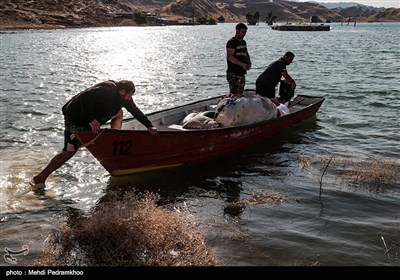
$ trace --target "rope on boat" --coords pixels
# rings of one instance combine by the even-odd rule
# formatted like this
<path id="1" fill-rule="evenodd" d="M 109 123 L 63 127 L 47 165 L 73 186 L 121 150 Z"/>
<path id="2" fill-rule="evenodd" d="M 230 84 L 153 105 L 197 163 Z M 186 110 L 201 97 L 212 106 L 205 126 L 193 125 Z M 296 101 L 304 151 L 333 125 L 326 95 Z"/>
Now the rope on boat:
<path id="1" fill-rule="evenodd" d="M 97 134 L 97 136 L 93 138 L 93 139 L 86 143 L 82 144 L 82 146 L 86 147 L 90 145 L 94 144 L 94 143 L 99 136 L 100 138 L 100 135 L 104 132 L 104 128 L 102 131 L 101 129 L 101 132 Z"/>
<path id="2" fill-rule="evenodd" d="M 290 107 L 292 107 L 296 105 L 301 103 L 301 102 L 305 100 L 305 97 L 302 98 L 298 101 L 294 103 L 290 104 Z"/>

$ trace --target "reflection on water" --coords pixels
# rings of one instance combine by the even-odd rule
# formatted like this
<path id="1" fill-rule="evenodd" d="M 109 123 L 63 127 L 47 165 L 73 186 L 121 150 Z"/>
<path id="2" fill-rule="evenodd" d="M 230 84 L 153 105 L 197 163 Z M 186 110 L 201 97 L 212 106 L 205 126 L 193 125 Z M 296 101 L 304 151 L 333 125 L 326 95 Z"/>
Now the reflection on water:
<path id="1" fill-rule="evenodd" d="M 228 204 L 239 200 L 242 189 L 242 182 L 243 178 L 260 176 L 268 176 L 274 174 L 278 176 L 284 172 L 285 168 L 291 165 L 294 159 L 289 155 L 292 153 L 297 156 L 295 152 L 301 144 L 307 143 L 307 135 L 311 134 L 319 128 L 316 122 L 316 117 L 312 117 L 304 122 L 283 132 L 280 136 L 270 140 L 263 140 L 263 142 L 247 149 L 219 159 L 193 165 L 183 166 L 161 170 L 149 173 L 137 174 L 119 177 L 110 177 L 108 184 L 107 190 L 124 189 L 131 187 L 140 190 L 145 190 L 159 193 L 163 199 L 169 202 L 183 201 L 192 197 L 203 196 L 207 196 L 225 200 Z"/>
<path id="2" fill-rule="evenodd" d="M 359 24 L 356 28 L 333 23 L 330 33 L 276 32 L 266 25 L 250 26 L 246 36 L 253 64 L 246 78 L 248 88 L 254 88 L 255 80 L 268 64 L 290 49 L 297 56 L 289 71 L 297 83 L 297 94 L 323 95 L 326 99 L 316 117 L 285 132 L 276 138 L 218 160 L 151 173 L 116 178 L 109 175 L 87 150 L 83 149 L 50 177 L 43 192 L 31 192 L 29 180 L 41 170 L 62 146 L 63 121 L 59 109 L 72 96 L 86 87 L 105 79 L 133 79 L 137 85 L 136 104 L 146 112 L 160 110 L 207 97 L 227 93 L 225 43 L 234 31 L 234 24 L 159 28 L 137 27 L 7 32 L 1 33 L 0 74 L 0 116 L 1 136 L 0 161 L 1 229 L 0 248 L 19 249 L 29 244 L 29 255 L 18 257 L 19 265 L 29 265 L 39 254 L 44 241 L 52 229 L 64 224 L 72 224 L 107 199 L 114 190 L 124 192 L 149 190 L 160 193 L 164 203 L 187 209 L 194 215 L 208 243 L 218 250 L 224 265 L 367 265 L 390 266 L 399 265 L 399 180 L 385 181 L 380 175 L 391 175 L 382 171 L 372 172 L 372 168 L 386 158 L 395 164 L 387 169 L 398 170 L 400 149 L 398 123 L 399 101 L 399 23 L 377 24 Z M 320 197 L 320 177 L 331 156 L 335 156 L 323 177 Z M 366 160 L 367 164 L 359 168 L 356 163 Z"/>

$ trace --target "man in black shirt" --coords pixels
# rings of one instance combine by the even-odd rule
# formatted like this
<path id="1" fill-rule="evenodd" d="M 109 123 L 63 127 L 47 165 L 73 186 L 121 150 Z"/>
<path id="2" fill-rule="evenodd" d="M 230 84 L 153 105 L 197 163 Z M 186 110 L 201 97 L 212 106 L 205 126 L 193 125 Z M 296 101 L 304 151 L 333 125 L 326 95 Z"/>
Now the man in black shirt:
<path id="1" fill-rule="evenodd" d="M 227 80 L 229 84 L 230 94 L 235 97 L 240 97 L 243 93 L 245 85 L 245 75 L 251 66 L 251 62 L 249 53 L 248 53 L 246 41 L 243 39 L 247 32 L 247 27 L 244 23 L 240 23 L 236 25 L 236 31 L 235 36 L 230 39 L 226 44 L 227 56 Z"/>
<path id="2" fill-rule="evenodd" d="M 44 184 L 49 175 L 59 168 L 75 154 L 81 145 L 75 137 L 71 129 L 74 127 L 85 127 L 91 130 L 95 134 L 99 133 L 100 126 L 111 120 L 111 129 L 120 129 L 122 125 L 123 115 L 123 107 L 148 129 L 150 134 L 156 134 L 157 130 L 133 101 L 132 97 L 135 92 L 135 87 L 133 82 L 128 80 L 122 80 L 117 82 L 110 80 L 95 85 L 81 92 L 68 101 L 62 108 L 65 122 L 64 139 L 64 149 L 52 159 L 42 172 L 35 176 L 31 184 L 37 188 L 45 188 Z"/>
<path id="3" fill-rule="evenodd" d="M 291 64 L 295 56 L 292 52 L 286 52 L 282 57 L 275 61 L 271 63 L 261 75 L 257 78 L 256 83 L 256 93 L 263 96 L 270 98 L 275 98 L 275 88 L 280 81 L 282 76 L 285 78 L 286 82 L 291 84 L 292 91 L 294 91 L 296 87 L 296 83 L 295 82 L 288 73 L 286 67 L 287 65 Z"/>

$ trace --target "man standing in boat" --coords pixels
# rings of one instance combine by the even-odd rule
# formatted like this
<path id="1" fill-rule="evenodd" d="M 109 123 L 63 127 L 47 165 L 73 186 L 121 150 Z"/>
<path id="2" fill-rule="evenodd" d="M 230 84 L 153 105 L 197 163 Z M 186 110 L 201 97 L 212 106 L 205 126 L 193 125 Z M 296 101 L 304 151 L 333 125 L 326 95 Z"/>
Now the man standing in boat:
<path id="1" fill-rule="evenodd" d="M 261 75 L 257 78 L 256 83 L 256 93 L 258 94 L 272 99 L 275 98 L 275 89 L 279 82 L 281 82 L 282 75 L 285 79 L 285 82 L 289 83 L 293 93 L 296 87 L 296 83 L 288 73 L 286 67 L 286 66 L 291 64 L 295 57 L 294 53 L 288 51 L 281 57 L 277 60 L 271 63 Z"/>
<path id="2" fill-rule="evenodd" d="M 245 76 L 247 72 L 251 67 L 251 61 L 249 53 L 248 53 L 246 41 L 243 39 L 247 32 L 247 27 L 244 23 L 240 23 L 236 25 L 236 31 L 235 36 L 230 39 L 229 40 L 226 45 L 227 59 L 227 75 L 226 75 L 230 90 L 230 94 L 234 97 L 240 97 L 243 93 L 245 85 Z"/>
<path id="3" fill-rule="evenodd" d="M 132 97 L 135 92 L 135 87 L 133 82 L 128 80 L 122 80 L 117 82 L 110 80 L 95 85 L 81 92 L 68 101 L 62 108 L 65 122 L 64 139 L 64 147 L 62 151 L 56 155 L 43 170 L 33 178 L 31 185 L 37 188 L 45 188 L 44 184 L 49 175 L 59 168 L 75 154 L 81 145 L 75 137 L 73 133 L 73 129 L 79 127 L 84 127 L 90 130 L 95 134 L 99 134 L 100 126 L 111 120 L 111 129 L 119 129 L 122 127 L 123 115 L 122 107 L 128 111 L 140 122 L 146 127 L 150 134 L 156 134 L 157 130 L 150 121 L 136 105 L 133 100 Z"/>

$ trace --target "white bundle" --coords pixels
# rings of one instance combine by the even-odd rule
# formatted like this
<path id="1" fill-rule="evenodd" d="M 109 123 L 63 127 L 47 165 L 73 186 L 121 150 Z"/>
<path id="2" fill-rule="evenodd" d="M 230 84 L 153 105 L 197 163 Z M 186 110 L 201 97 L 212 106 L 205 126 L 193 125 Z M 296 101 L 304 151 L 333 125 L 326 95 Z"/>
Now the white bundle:
<path id="1" fill-rule="evenodd" d="M 217 123 L 221 126 L 232 126 L 239 125 L 248 124 L 271 119 L 277 117 L 277 108 L 275 104 L 268 98 L 257 95 L 249 97 L 241 97 L 236 99 L 230 98 L 224 98 L 219 102 L 217 107 L 220 111 L 216 119 Z"/>

